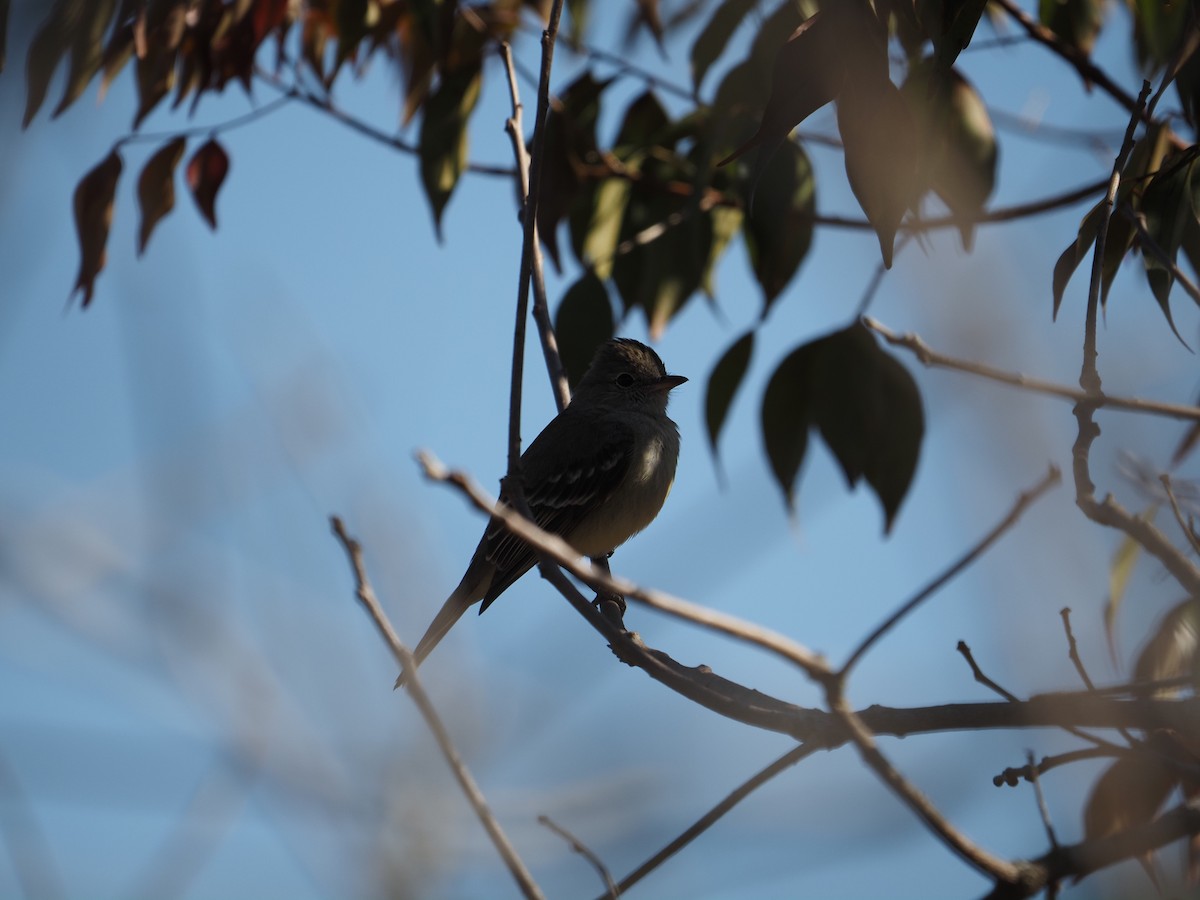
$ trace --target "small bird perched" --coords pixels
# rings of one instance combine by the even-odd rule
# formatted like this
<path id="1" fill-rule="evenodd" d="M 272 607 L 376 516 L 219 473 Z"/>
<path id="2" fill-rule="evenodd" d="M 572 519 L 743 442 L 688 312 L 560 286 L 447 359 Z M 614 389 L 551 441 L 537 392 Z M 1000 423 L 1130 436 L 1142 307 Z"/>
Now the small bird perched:
<path id="1" fill-rule="evenodd" d="M 688 379 L 668 374 L 659 356 L 649 347 L 632 339 L 614 338 L 600 346 L 566 408 L 547 424 L 521 456 L 521 480 L 534 523 L 545 530 L 563 537 L 582 557 L 604 557 L 647 526 L 657 515 L 671 489 L 681 445 L 677 426 L 666 414 L 669 392 Z M 442 607 L 413 652 L 419 665 L 471 605 L 482 601 L 481 612 L 536 563 L 536 552 L 492 517 L 461 581 Z M 405 683 L 402 673 L 395 686 Z"/>

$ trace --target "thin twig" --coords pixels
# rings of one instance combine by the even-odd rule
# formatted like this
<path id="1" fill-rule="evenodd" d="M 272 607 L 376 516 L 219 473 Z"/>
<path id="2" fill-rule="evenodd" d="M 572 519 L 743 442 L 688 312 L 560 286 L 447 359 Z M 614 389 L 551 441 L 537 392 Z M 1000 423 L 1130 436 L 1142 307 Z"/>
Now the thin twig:
<path id="1" fill-rule="evenodd" d="M 544 270 L 544 260 L 539 236 L 534 245 L 532 280 L 534 297 L 533 314 L 538 330 L 546 366 L 557 408 L 560 413 L 570 401 L 570 388 L 557 346 L 557 340 L 549 313 Z M 512 107 L 512 116 L 505 121 L 505 129 L 511 140 L 517 163 L 517 185 L 522 215 L 528 206 L 529 180 L 529 158 L 523 135 L 523 106 L 520 101 L 516 74 L 510 44 L 502 42 L 499 49 L 506 70 Z"/>
<path id="2" fill-rule="evenodd" d="M 357 598 L 363 605 L 406 676 L 407 690 L 434 736 L 444 757 L 461 788 L 524 896 L 528 898 L 543 898 L 543 894 L 491 811 L 484 796 L 454 744 L 441 718 L 418 679 L 416 661 L 411 652 L 400 640 L 378 601 L 367 575 L 361 545 L 349 535 L 339 517 L 333 516 L 330 521 L 333 532 L 344 548 L 355 578 Z"/>
<path id="3" fill-rule="evenodd" d="M 117 147 L 133 143 L 153 143 L 175 139 L 181 137 L 195 137 L 216 134 L 237 129 L 262 119 L 293 101 L 295 97 L 286 94 L 246 113 L 212 125 L 193 126 L 175 131 L 153 132 L 134 132 L 119 139 L 113 147 Z"/>
<path id="4" fill-rule="evenodd" d="M 956 647 L 957 651 L 963 656 L 972 671 L 975 681 L 983 685 L 1005 699 L 1011 702 L 1019 702 L 1019 698 L 1005 689 L 985 674 L 975 660 L 969 647 L 963 640 L 959 640 Z"/>
<path id="5" fill-rule="evenodd" d="M 677 837 L 623 878 L 617 887 L 623 893 L 689 844 L 758 788 L 788 768 L 795 765 L 819 749 L 812 744 L 801 744 L 783 755 L 742 783 Z"/>
<path id="6" fill-rule="evenodd" d="M 1017 882 L 1020 871 L 1016 865 L 989 852 L 974 842 L 948 821 L 932 802 L 891 764 L 877 746 L 874 736 L 847 703 L 841 691 L 842 679 L 833 677 L 826 683 L 827 701 L 830 709 L 844 724 L 862 759 L 877 776 L 948 848 L 976 870 L 997 881 L 1008 883 Z"/>
<path id="7" fill-rule="evenodd" d="M 1034 763 L 1034 755 L 1032 750 L 1027 750 L 1027 764 L 1030 775 L 1029 779 L 1033 786 L 1040 817 L 1042 821 L 1049 841 L 1052 848 L 1057 848 L 1059 844 L 1051 818 L 1048 806 L 1041 784 L 1038 770 Z"/>
<path id="8" fill-rule="evenodd" d="M 1035 20 L 1016 4 L 1016 0 L 996 0 L 997 4 L 1015 20 L 1031 38 L 1047 47 L 1074 67 L 1085 82 L 1097 85 L 1116 100 L 1139 121 L 1146 117 L 1145 100 L 1138 101 L 1118 84 L 1103 70 L 1096 65 L 1087 54 L 1062 40 L 1056 33 Z"/>
<path id="9" fill-rule="evenodd" d="M 295 84 L 289 84 L 272 72 L 256 66 L 255 77 L 290 99 L 296 99 L 328 115 L 336 121 L 370 139 L 388 146 L 398 151 L 416 156 L 420 152 L 416 145 L 365 122 L 341 110 L 327 97 L 320 96 Z M 515 170 L 507 167 L 469 161 L 464 170 L 476 174 L 494 177 L 513 178 Z"/>
<path id="10" fill-rule="evenodd" d="M 620 892 L 608 869 L 600 858 L 570 832 L 556 823 L 544 814 L 538 816 L 538 822 L 564 839 L 570 846 L 573 851 L 585 857 L 597 871 L 606 886 L 606 893 L 601 896 L 615 900 L 619 897 Z"/>
<path id="11" fill-rule="evenodd" d="M 1039 776 L 1061 766 L 1085 760 L 1102 759 L 1110 759 L 1116 756 L 1126 755 L 1131 752 L 1126 748 L 1110 746 L 1085 748 L 1050 757 L 1045 757 L 1034 766 L 1031 761 L 1026 766 L 1005 768 L 999 775 L 993 777 L 993 784 L 997 787 L 1006 786 L 1015 787 L 1023 780 L 1032 781 L 1035 776 Z"/>
<path id="12" fill-rule="evenodd" d="M 1081 679 L 1088 691 L 1095 691 L 1095 686 L 1086 670 L 1078 651 L 1078 645 L 1071 626 L 1070 617 L 1071 611 L 1069 607 L 1065 607 L 1060 610 L 1060 616 L 1062 620 L 1069 650 L 1069 657 Z"/>
<path id="13" fill-rule="evenodd" d="M 520 477 L 520 422 L 523 376 L 523 359 L 530 287 L 537 250 L 537 212 L 544 158 L 545 133 L 549 106 L 549 86 L 556 38 L 564 0 L 554 0 L 542 38 L 542 54 L 527 191 L 522 213 L 523 234 L 513 344 L 509 421 L 507 482 L 512 501 L 518 510 L 525 505 Z M 514 103 L 518 102 L 514 93 Z"/>
<path id="14" fill-rule="evenodd" d="M 902 619 L 982 555 L 1004 534 L 1013 527 L 1027 508 L 1061 479 L 1061 472 L 1052 464 L 1046 474 L 1030 489 L 1020 494 L 1007 515 L 978 542 L 947 569 L 901 606 L 865 638 L 852 653 L 837 675 L 843 679 L 870 647 L 880 639 Z"/>
<path id="15" fill-rule="evenodd" d="M 1092 394 L 1080 389 L 996 368 L 983 364 L 946 355 L 934 350 L 914 333 L 898 334 L 870 316 L 862 321 L 891 345 L 901 347 L 913 353 L 922 364 L 930 367 L 951 369 L 1030 391 L 1057 397 L 1077 403 L 1086 402 L 1093 403 L 1097 408 L 1156 415 L 1187 421 L 1200 421 L 1200 406 L 1165 403 L 1132 397 L 1122 397 L 1104 393 Z"/>
<path id="16" fill-rule="evenodd" d="M 1021 703 L 1020 698 L 1005 689 L 985 674 L 975 660 L 971 651 L 967 644 L 960 640 L 957 646 L 957 651 L 964 657 L 972 671 L 976 681 L 984 685 L 1012 703 Z M 1122 748 L 1072 725 L 1064 724 L 1060 726 L 1067 732 L 1100 748 L 1104 748 L 1110 755 L 1121 750 Z"/>
<path id="17" fill-rule="evenodd" d="M 1200 543 L 1194 530 L 1184 518 L 1174 492 L 1169 474 L 1161 473 L 1160 480 L 1166 493 L 1176 520 L 1188 541 L 1193 551 L 1200 555 Z"/>

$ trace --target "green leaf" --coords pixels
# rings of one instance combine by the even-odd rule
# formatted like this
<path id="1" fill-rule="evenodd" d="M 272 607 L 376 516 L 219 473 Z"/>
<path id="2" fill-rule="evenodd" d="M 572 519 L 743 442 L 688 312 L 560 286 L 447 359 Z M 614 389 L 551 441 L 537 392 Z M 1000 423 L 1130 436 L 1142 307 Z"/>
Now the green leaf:
<path id="1" fill-rule="evenodd" d="M 138 255 L 143 254 L 156 224 L 173 209 L 175 200 L 174 174 L 186 147 L 186 137 L 178 136 L 165 144 L 148 159 L 139 177 L 138 184 L 138 194 L 141 217 L 138 244 Z"/>
<path id="2" fill-rule="evenodd" d="M 922 4 L 935 6 L 940 13 L 940 21 L 935 24 L 926 17 L 925 22 L 927 26 L 934 25 L 929 31 L 934 47 L 934 55 L 937 66 L 943 70 L 947 70 L 953 65 L 961 51 L 969 45 L 988 0 L 937 0 L 931 4 L 927 2 Z"/>
<path id="3" fill-rule="evenodd" d="M 1052 280 L 1053 305 L 1052 318 L 1056 320 L 1066 287 L 1072 275 L 1094 244 L 1098 232 L 1104 201 L 1102 200 L 1087 213 L 1081 222 L 1075 239 L 1060 256 L 1054 268 Z"/>
<path id="4" fill-rule="evenodd" d="M 736 340 L 722 356 L 713 369 L 707 384 L 705 405 L 706 423 L 710 446 L 714 459 L 718 459 L 718 440 L 734 398 L 746 374 L 752 355 L 755 337 L 755 330 L 750 330 Z"/>
<path id="5" fill-rule="evenodd" d="M 437 89 L 426 102 L 418 143 L 422 183 L 434 217 L 435 231 L 440 241 L 442 236 L 441 225 L 442 214 L 468 162 L 469 147 L 467 129 L 468 120 L 477 103 L 481 87 L 481 69 L 469 68 L 443 77 Z"/>
<path id="6" fill-rule="evenodd" d="M 693 89 L 698 92 L 705 76 L 712 64 L 721 56 L 733 34 L 746 16 L 757 6 L 756 0 L 724 0 L 715 9 L 709 21 L 693 43 L 690 54 L 690 61 Z"/>
<path id="7" fill-rule="evenodd" d="M 795 274 L 807 253 L 811 243 L 816 206 L 814 177 L 811 163 L 801 147 L 793 141 L 786 141 L 767 165 L 762 175 L 756 202 L 745 219 L 744 232 L 752 269 L 764 295 L 764 317 Z"/>
<path id="8" fill-rule="evenodd" d="M 998 153 L 995 132 L 985 105 L 971 84 L 955 69 L 939 74 L 930 57 L 911 67 L 901 91 L 911 111 L 922 148 L 920 185 L 932 187 L 958 218 L 964 249 L 971 251 L 975 223 L 994 187 Z"/>
<path id="9" fill-rule="evenodd" d="M 631 249 L 616 256 L 613 262 L 612 276 L 626 312 L 636 308 L 645 311 L 652 339 L 660 336 L 666 325 L 700 286 L 712 245 L 712 218 L 699 210 L 698 198 L 684 196 L 666 187 L 673 182 L 687 182 L 689 178 L 686 162 L 674 154 L 662 158 L 655 157 L 642 167 L 642 178 L 632 186 L 619 236 L 621 244 L 628 241 Z"/>
<path id="10" fill-rule="evenodd" d="M 788 506 L 792 509 L 795 478 L 807 447 L 807 428 L 815 426 L 838 462 L 851 488 L 865 478 L 882 504 L 885 516 L 885 531 L 889 531 L 914 475 L 924 431 L 924 417 L 919 392 L 907 370 L 881 349 L 864 326 L 859 323 L 806 344 L 789 354 L 770 379 L 763 401 L 762 426 L 769 459 Z"/>
<path id="11" fill-rule="evenodd" d="M 1140 209 L 1144 217 L 1147 233 L 1173 264 L 1176 260 L 1179 249 L 1183 242 L 1188 223 L 1196 221 L 1196 194 L 1200 189 L 1200 170 L 1195 152 L 1187 151 L 1164 162 L 1163 168 L 1152 178 L 1141 199 Z M 1169 295 L 1175 280 L 1169 266 L 1153 252 L 1144 247 L 1142 255 L 1149 285 L 1170 326 L 1182 342 L 1174 323 L 1169 304 Z"/>
<path id="12" fill-rule="evenodd" d="M 1138 62 L 1144 73 L 1149 75 L 1158 71 L 1170 60 L 1185 29 L 1191 6 L 1187 3 L 1167 3 L 1162 0 L 1129 0 L 1134 22 L 1134 42 Z"/>
<path id="13" fill-rule="evenodd" d="M 1064 43 L 1085 55 L 1090 55 L 1102 25 L 1107 4 L 1106 0 L 1039 0 L 1039 17 L 1041 22 L 1062 39 Z"/>
<path id="14" fill-rule="evenodd" d="M 744 213 L 740 208 L 729 206 L 715 206 L 709 214 L 712 222 L 713 236 L 710 254 L 705 266 L 701 281 L 701 288 L 710 299 L 715 299 L 716 294 L 714 280 L 717 265 L 731 241 L 742 228 L 744 220 Z"/>
<path id="15" fill-rule="evenodd" d="M 625 212 L 631 190 L 631 184 L 626 178 L 610 177 L 601 180 L 579 197 L 572 208 L 569 222 L 573 252 L 580 264 L 590 268 L 603 280 L 611 276 Z"/>
<path id="16" fill-rule="evenodd" d="M 778 366 L 767 384 L 761 408 L 761 425 L 765 449 L 775 478 L 782 491 L 789 512 L 795 512 L 795 481 L 806 453 L 812 414 L 812 374 L 814 355 L 809 344 L 792 351 Z"/>
<path id="17" fill-rule="evenodd" d="M 600 279 L 592 273 L 586 273 L 569 288 L 563 297 L 556 312 L 555 329 L 559 352 L 571 386 L 577 385 L 587 368 L 597 348 L 615 333 L 612 307 L 606 290 Z"/>
<path id="18" fill-rule="evenodd" d="M 857 82 L 842 92 L 837 104 L 837 120 L 844 147 L 846 173 L 854 194 L 877 235 L 885 267 L 891 268 L 896 233 L 905 214 L 919 197 L 918 145 L 917 132 L 906 102 L 892 82 L 886 78 Z"/>
<path id="19" fill-rule="evenodd" d="M 913 378 L 901 364 L 881 349 L 873 336 L 860 322 L 813 343 L 819 346 L 818 364 L 815 368 L 813 412 L 814 422 L 839 464 L 851 488 L 863 477 L 878 496 L 885 512 L 885 531 L 889 531 L 914 476 L 924 432 L 924 416 L 919 392 Z"/>
<path id="20" fill-rule="evenodd" d="M 1126 535 L 1119 544 L 1110 563 L 1109 574 L 1109 589 L 1104 608 L 1104 621 L 1106 637 L 1110 655 L 1115 666 L 1119 667 L 1116 646 L 1116 621 L 1133 571 L 1142 549 L 1140 543 Z M 1142 517 L 1151 523 L 1157 511 L 1157 505 L 1152 505 Z"/>
<path id="21" fill-rule="evenodd" d="M 623 162 L 652 150 L 659 136 L 670 125 L 670 118 L 652 90 L 648 89 L 633 100 L 627 109 L 613 149 L 614 155 Z"/>
<path id="22" fill-rule="evenodd" d="M 723 166 L 743 155 L 752 148 L 761 146 L 754 169 L 761 170 L 794 127 L 816 110 L 836 98 L 845 74 L 848 51 L 842 40 L 844 34 L 838 29 L 839 19 L 823 13 L 818 13 L 802 23 L 779 50 L 771 77 L 770 90 L 758 129 L 748 140 L 717 164 Z"/>
<path id="23" fill-rule="evenodd" d="M 92 300 L 95 280 L 106 263 L 106 246 L 112 219 L 116 186 L 123 167 L 119 153 L 114 148 L 106 158 L 83 177 L 76 188 L 73 199 L 74 215 L 81 256 L 80 267 L 73 293 L 82 292 L 82 304 L 85 309 Z"/>
<path id="24" fill-rule="evenodd" d="M 537 216 L 539 234 L 556 269 L 562 271 L 557 236 L 558 226 L 578 202 L 580 194 L 590 183 L 580 174 L 586 166 L 599 162 L 596 134 L 596 124 L 600 109 L 600 99 L 611 80 L 597 81 L 588 70 L 564 90 L 557 105 L 551 109 L 547 117 L 544 140 L 543 161 Z"/>

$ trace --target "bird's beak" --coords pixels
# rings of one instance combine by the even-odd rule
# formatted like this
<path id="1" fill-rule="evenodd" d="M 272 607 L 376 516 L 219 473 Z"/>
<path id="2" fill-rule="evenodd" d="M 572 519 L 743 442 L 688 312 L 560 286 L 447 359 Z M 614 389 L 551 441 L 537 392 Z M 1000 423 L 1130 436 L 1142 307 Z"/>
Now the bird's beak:
<path id="1" fill-rule="evenodd" d="M 650 386 L 651 392 L 659 392 L 666 393 L 688 381 L 686 377 L 678 375 L 667 375 L 662 377 Z"/>

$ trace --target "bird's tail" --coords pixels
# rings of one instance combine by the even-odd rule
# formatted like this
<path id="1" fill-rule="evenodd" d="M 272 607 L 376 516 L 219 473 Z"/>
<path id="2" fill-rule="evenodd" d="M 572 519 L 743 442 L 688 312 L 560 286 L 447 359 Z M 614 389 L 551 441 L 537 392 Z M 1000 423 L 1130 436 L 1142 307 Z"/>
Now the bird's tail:
<path id="1" fill-rule="evenodd" d="M 419 665 L 429 654 L 471 606 L 481 600 L 490 577 L 481 578 L 473 565 L 454 591 L 441 607 L 413 652 L 415 664 Z M 397 678 L 394 688 L 404 687 L 408 674 L 406 670 Z M 485 573 L 490 576 L 490 571 Z"/>

